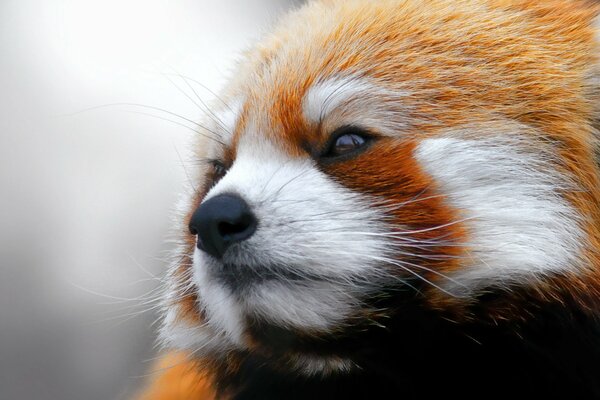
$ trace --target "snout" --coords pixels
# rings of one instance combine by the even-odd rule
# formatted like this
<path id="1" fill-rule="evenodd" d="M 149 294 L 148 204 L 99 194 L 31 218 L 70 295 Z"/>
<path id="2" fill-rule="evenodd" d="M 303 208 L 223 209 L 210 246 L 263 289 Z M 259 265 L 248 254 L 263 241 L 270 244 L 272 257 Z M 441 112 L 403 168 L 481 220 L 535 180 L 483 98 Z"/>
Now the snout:
<path id="1" fill-rule="evenodd" d="M 221 194 L 209 199 L 201 204 L 193 214 L 189 223 L 190 234 L 197 235 L 197 248 L 219 259 L 232 244 L 247 240 L 255 233 L 258 222 L 246 201 L 239 196 L 231 194 Z"/>

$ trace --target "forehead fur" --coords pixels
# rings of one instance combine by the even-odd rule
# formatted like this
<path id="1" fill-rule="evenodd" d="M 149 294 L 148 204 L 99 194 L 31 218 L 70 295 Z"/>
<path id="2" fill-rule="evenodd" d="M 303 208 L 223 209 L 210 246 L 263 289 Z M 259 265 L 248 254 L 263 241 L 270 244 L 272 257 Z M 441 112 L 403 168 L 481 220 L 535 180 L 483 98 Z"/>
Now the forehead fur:
<path id="1" fill-rule="evenodd" d="M 530 0 L 493 0 L 476 2 L 464 0 L 432 0 L 416 1 L 394 0 L 312 2 L 287 17 L 271 35 L 240 64 L 242 71 L 237 78 L 237 88 L 246 95 L 248 112 L 259 121 L 261 131 L 293 134 L 309 128 L 301 113 L 303 96 L 317 81 L 346 76 L 367 77 L 387 89 L 412 92 L 411 96 L 404 100 L 411 111 L 411 125 L 418 131 L 486 119 L 494 113 L 528 124 L 552 128 L 559 121 L 586 120 L 593 109 L 585 84 L 596 56 L 593 27 L 590 22 L 598 10 L 583 1 L 550 0 L 542 2 Z"/>

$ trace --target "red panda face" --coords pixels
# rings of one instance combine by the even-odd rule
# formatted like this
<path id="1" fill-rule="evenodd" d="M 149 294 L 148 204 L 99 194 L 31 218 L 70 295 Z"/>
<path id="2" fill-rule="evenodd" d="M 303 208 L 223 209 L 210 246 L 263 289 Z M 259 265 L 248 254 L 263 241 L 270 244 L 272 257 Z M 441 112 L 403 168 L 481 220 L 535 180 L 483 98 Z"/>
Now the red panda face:
<path id="1" fill-rule="evenodd" d="M 385 1 L 316 2 L 289 16 L 280 29 L 240 63 L 239 72 L 216 109 L 200 153 L 207 166 L 200 171 L 197 190 L 187 209 L 190 234 L 182 251 L 182 262 L 174 268 L 163 335 L 172 343 L 208 357 L 224 357 L 233 352 L 254 352 L 311 375 L 355 368 L 351 355 L 327 349 L 316 355 L 305 348 L 357 336 L 366 331 L 384 328 L 409 304 L 459 320 L 471 318 L 469 309 L 486 293 L 496 289 L 505 295 L 506 307 L 485 312 L 490 319 L 521 318 L 511 292 L 527 288 L 544 299 L 558 296 L 565 287 L 585 292 L 587 282 L 595 282 L 596 255 L 591 250 L 597 242 L 598 182 L 594 160 L 593 124 L 596 63 L 593 21 L 596 10 L 558 2 L 523 2 Z M 563 27 L 565 12 L 570 14 L 569 30 Z"/>

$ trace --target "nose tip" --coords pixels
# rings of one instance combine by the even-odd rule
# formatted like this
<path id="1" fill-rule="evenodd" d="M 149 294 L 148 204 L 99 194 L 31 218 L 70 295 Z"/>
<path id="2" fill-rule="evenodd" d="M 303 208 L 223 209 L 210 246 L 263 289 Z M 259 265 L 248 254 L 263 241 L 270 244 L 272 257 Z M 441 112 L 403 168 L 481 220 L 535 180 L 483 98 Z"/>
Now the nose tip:
<path id="1" fill-rule="evenodd" d="M 217 258 L 221 258 L 228 247 L 234 243 L 241 242 L 252 236 L 256 229 L 257 225 L 257 221 L 246 202 L 239 196 L 228 194 L 223 194 L 214 197 L 202 203 L 192 215 L 189 225 L 189 229 L 192 234 L 198 235 L 197 244 L 197 248 Z"/>

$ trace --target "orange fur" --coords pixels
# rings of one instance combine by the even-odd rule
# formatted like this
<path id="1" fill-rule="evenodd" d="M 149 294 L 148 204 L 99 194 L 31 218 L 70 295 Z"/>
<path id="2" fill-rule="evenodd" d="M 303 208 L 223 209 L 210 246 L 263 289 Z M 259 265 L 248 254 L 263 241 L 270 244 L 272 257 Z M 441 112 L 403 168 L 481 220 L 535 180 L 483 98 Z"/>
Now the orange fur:
<path id="1" fill-rule="evenodd" d="M 178 353 L 170 353 L 161 358 L 157 363 L 152 376 L 155 374 L 158 376 L 144 392 L 134 400 L 189 400 L 193 399 L 204 400 L 212 400 L 216 399 L 215 395 L 211 388 L 210 379 L 201 371 L 196 362 L 190 361 L 184 354 Z"/>

